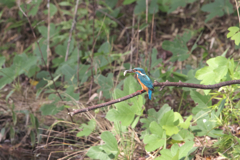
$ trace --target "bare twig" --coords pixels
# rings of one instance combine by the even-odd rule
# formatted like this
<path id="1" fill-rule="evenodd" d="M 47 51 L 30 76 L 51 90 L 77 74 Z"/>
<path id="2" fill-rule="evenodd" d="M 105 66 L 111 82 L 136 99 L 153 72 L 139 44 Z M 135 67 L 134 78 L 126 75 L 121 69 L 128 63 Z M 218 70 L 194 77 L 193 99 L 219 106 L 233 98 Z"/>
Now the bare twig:
<path id="1" fill-rule="evenodd" d="M 105 20 L 105 16 L 102 22 L 101 27 L 97 35 L 93 40 L 93 43 L 91 52 L 92 54 L 91 61 L 93 61 L 93 56 L 94 50 L 96 43 L 96 41 L 99 36 Z M 93 74 L 93 69 L 94 65 L 92 63 L 91 68 L 91 73 L 92 71 L 91 75 L 92 74 L 91 84 L 89 94 L 89 99 L 91 96 L 91 94 L 93 82 L 94 79 Z"/>
<path id="2" fill-rule="evenodd" d="M 77 47 L 78 51 L 78 55 L 77 60 L 78 58 L 77 63 L 77 80 L 78 84 L 77 85 L 79 89 L 79 83 L 80 85 L 79 80 L 79 71 L 80 61 L 79 48 L 79 44 Z"/>
<path id="3" fill-rule="evenodd" d="M 237 0 L 235 0 L 236 7 L 238 15 L 239 23 L 239 27 L 240 25 L 240 21 L 239 10 L 239 6 Z"/>
<path id="4" fill-rule="evenodd" d="M 163 82 L 154 82 L 154 87 L 160 87 L 162 88 L 166 86 L 186 87 L 192 88 L 207 89 L 216 89 L 224 86 L 236 84 L 240 84 L 240 80 L 231 80 L 233 81 L 229 81 L 218 83 L 219 84 L 210 85 L 192 84 L 192 83 L 174 82 L 167 82 L 169 81 Z M 99 108 L 107 106 L 113 104 L 121 102 L 134 97 L 141 94 L 145 92 L 145 91 L 140 92 L 138 91 L 136 92 L 118 99 L 114 100 L 104 103 L 92 106 L 87 108 L 75 110 L 69 114 L 74 115 L 80 113 L 85 112 Z"/>
<path id="5" fill-rule="evenodd" d="M 146 40 L 146 45 L 145 56 L 146 56 L 144 65 L 146 66 L 146 62 L 147 58 L 151 59 L 151 55 L 149 54 L 148 53 L 148 38 L 149 40 L 148 36 L 149 38 L 148 29 L 148 0 L 146 0 L 146 26 L 147 24 L 145 35 L 146 33 L 146 38 L 145 42 Z M 148 68 L 148 74 L 150 72 L 150 68 Z"/>
<path id="6" fill-rule="evenodd" d="M 19 9 L 27 19 L 30 26 L 30 28 L 35 39 L 37 40 L 37 38 L 32 26 L 32 25 L 28 16 L 22 9 L 20 5 L 20 4 L 18 5 Z M 57 94 L 62 101 L 63 101 L 63 99 L 60 94 L 57 90 L 57 88 L 53 77 L 51 72 L 49 71 L 48 71 L 52 81 L 53 81 L 53 84 Z M 39 42 L 37 41 L 36 40 L 38 48 L 40 52 L 42 61 L 44 64 L 47 69 L 47 65 L 43 57 L 43 54 L 40 48 Z M 73 124 L 73 119 L 71 115 L 70 116 L 71 121 Z M 68 108 L 66 108 L 68 112 L 70 112 Z"/>
<path id="7" fill-rule="evenodd" d="M 49 63 L 51 54 L 50 47 L 50 24 L 51 20 L 50 11 L 50 0 L 48 0 L 47 4 L 48 8 L 48 26 L 47 30 L 48 28 L 47 33 L 47 70 L 49 70 Z"/>
<path id="8" fill-rule="evenodd" d="M 137 47 L 136 53 L 137 51 L 136 56 L 136 64 L 134 65 L 138 66 L 138 56 L 139 52 L 138 48 L 139 42 L 139 34 L 140 30 L 139 32 L 139 26 L 140 22 L 139 21 L 139 17 L 138 20 L 138 25 L 137 36 L 137 40 L 136 49 Z"/>
<path id="9" fill-rule="evenodd" d="M 67 48 L 65 57 L 65 61 L 69 60 L 68 59 L 70 45 L 71 41 L 72 35 L 73 30 L 76 24 L 76 16 L 78 8 L 79 0 L 77 0 L 76 3 L 74 13 L 72 25 L 69 33 L 69 36 Z"/>
<path id="10" fill-rule="evenodd" d="M 93 45 L 91 55 L 90 57 L 91 61 L 91 83 L 89 91 L 89 99 L 91 96 L 92 88 L 94 80 L 93 69 L 94 65 L 93 64 L 94 50 L 96 39 L 94 38 L 95 26 L 95 0 L 93 0 L 93 25 L 92 27 L 93 33 L 92 37 L 93 35 L 93 42 L 92 47 Z"/>
<path id="11" fill-rule="evenodd" d="M 130 69 L 132 69 L 132 68 L 133 62 L 132 64 L 133 50 L 134 50 L 133 47 L 133 42 L 135 37 L 134 34 L 134 30 L 135 20 L 135 16 L 133 12 L 132 26 L 132 32 L 131 45 L 131 50 L 130 63 Z"/>
<path id="12" fill-rule="evenodd" d="M 153 12 L 152 22 L 151 35 L 150 45 L 152 48 L 153 34 L 154 20 L 154 18 L 155 12 L 154 14 Z M 152 61 L 150 53 L 149 56 L 150 54 L 149 59 L 149 67 L 147 68 L 151 69 L 151 65 Z"/>

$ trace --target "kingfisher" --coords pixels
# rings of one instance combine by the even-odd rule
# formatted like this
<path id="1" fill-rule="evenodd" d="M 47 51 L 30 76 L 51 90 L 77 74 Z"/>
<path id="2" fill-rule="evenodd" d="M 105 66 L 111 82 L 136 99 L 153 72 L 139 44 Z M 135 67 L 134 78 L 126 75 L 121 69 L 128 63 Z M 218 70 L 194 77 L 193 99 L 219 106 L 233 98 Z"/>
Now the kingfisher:
<path id="1" fill-rule="evenodd" d="M 149 77 L 146 75 L 145 71 L 141 68 L 135 68 L 131 70 L 125 70 L 124 73 L 124 77 L 128 71 L 130 73 L 135 73 L 137 75 L 137 79 L 140 84 L 142 88 L 142 90 L 140 92 L 144 91 L 144 89 L 147 93 L 148 91 L 148 96 L 151 101 L 151 97 L 153 90 L 153 84 Z"/>

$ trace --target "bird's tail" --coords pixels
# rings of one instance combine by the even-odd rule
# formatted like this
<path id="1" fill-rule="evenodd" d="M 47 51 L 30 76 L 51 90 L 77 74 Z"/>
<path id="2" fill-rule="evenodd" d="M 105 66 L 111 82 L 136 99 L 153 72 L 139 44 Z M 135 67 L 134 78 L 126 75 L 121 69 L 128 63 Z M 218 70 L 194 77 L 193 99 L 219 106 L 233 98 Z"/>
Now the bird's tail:
<path id="1" fill-rule="evenodd" d="M 152 92 L 153 91 L 149 89 L 148 92 L 149 99 L 151 100 Z"/>

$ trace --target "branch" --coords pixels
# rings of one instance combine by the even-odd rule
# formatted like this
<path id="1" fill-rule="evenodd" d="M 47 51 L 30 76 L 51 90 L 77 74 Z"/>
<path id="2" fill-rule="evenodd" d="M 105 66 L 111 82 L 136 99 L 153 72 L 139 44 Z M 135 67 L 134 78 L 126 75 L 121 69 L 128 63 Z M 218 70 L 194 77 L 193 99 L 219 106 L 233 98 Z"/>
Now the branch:
<path id="1" fill-rule="evenodd" d="M 160 90 L 161 90 L 166 86 L 186 87 L 192 88 L 207 89 L 216 89 L 225 86 L 235 84 L 240 84 L 240 80 L 231 80 L 233 81 L 229 81 L 218 83 L 219 84 L 210 85 L 206 85 L 196 84 L 179 82 L 167 82 L 169 81 L 163 82 L 154 82 L 154 87 L 161 87 Z M 131 94 L 118 99 L 107 102 L 101 104 L 95 105 L 83 109 L 73 110 L 75 111 L 68 113 L 73 116 L 74 115 L 80 113 L 85 112 L 110 105 L 113 104 L 121 102 L 134 97 L 141 94 L 145 92 L 145 91 L 140 92 L 138 91 Z"/>

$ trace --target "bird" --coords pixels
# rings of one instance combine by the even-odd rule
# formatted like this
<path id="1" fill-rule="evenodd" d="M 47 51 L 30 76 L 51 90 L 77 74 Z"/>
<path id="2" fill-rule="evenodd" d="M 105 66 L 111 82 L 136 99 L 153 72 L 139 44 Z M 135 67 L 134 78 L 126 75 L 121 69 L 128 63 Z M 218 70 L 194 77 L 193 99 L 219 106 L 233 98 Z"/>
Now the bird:
<path id="1" fill-rule="evenodd" d="M 153 85 L 153 84 L 150 78 L 146 75 L 145 71 L 141 68 L 135 68 L 131 70 L 125 70 L 124 73 L 124 77 L 128 71 L 128 73 L 135 73 L 137 75 L 137 79 L 140 84 L 142 88 L 141 92 L 140 90 L 141 93 L 145 90 L 148 94 L 149 99 L 151 100 L 152 93 L 154 88 Z"/>

